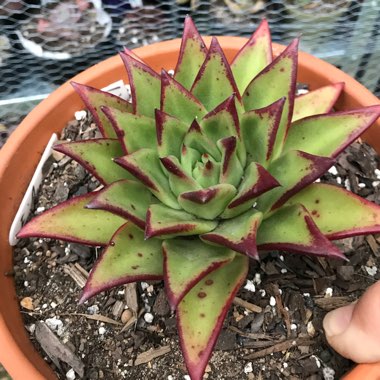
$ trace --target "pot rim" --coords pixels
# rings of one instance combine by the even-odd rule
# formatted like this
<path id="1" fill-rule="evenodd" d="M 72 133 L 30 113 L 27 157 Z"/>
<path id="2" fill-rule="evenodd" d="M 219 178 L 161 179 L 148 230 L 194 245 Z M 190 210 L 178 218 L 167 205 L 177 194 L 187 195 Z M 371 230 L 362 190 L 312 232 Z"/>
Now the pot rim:
<path id="1" fill-rule="evenodd" d="M 42 139 L 37 136 L 37 128 L 41 133 L 44 123 L 49 130 L 62 130 L 67 120 L 58 119 L 53 127 L 46 122 L 45 115 L 56 114 L 60 108 L 67 114 L 74 115 L 80 103 L 68 81 L 32 110 L 10 137 L 0 152 L 0 182 L 3 186 L 0 195 L 0 219 L 4 223 L 0 233 L 0 286 L 6 294 L 0 300 L 0 340 L 4 346 L 0 353 L 0 360 L 15 379 L 24 379 L 27 372 L 29 380 L 40 379 L 55 379 L 53 372 L 37 353 L 24 330 L 13 280 L 3 274 L 12 270 L 12 251 L 8 244 L 8 235 L 10 226 L 20 201 L 36 166 L 43 148 L 50 136 L 46 131 Z M 311 90 L 330 83 L 345 82 L 345 89 L 337 105 L 338 109 L 351 109 L 380 103 L 379 99 L 352 78 L 330 64 L 308 54 L 300 51 L 298 80 L 304 82 L 312 76 Z M 74 77 L 74 81 L 100 88 L 119 79 L 123 64 L 117 55 L 95 65 Z M 176 62 L 181 40 L 176 39 L 157 43 L 136 49 L 133 51 L 149 63 L 157 71 L 161 69 L 161 62 Z M 242 37 L 217 37 L 229 60 L 248 39 Z M 365 140 L 370 140 L 377 151 L 380 152 L 380 119 L 364 136 Z M 278 55 L 285 46 L 273 43 L 274 55 Z M 15 177 L 13 169 L 17 167 L 17 163 L 22 169 L 21 179 Z M 204 37 L 206 44 L 210 43 L 211 37 Z M 128 82 L 125 72 L 121 79 Z M 24 154 L 28 154 L 32 158 L 26 160 Z M 32 146 L 29 153 L 26 145 Z M 357 369 L 368 368 L 361 365 Z M 12 185 L 12 181 L 18 183 Z"/>

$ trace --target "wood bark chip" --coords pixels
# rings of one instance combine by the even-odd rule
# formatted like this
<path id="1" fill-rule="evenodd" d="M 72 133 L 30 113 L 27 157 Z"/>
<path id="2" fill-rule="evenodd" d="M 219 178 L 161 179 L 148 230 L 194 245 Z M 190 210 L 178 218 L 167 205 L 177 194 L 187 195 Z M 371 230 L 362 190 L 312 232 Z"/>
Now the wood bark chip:
<path id="1" fill-rule="evenodd" d="M 340 307 L 345 306 L 353 302 L 354 301 L 353 299 L 349 297 L 342 296 L 340 297 L 319 298 L 314 298 L 314 301 L 317 306 L 324 310 L 329 311 Z"/>
<path id="2" fill-rule="evenodd" d="M 74 369 L 81 378 L 84 374 L 84 365 L 82 361 L 64 344 L 61 341 L 50 329 L 43 321 L 37 321 L 36 326 L 35 335 L 37 340 L 40 344 L 42 348 L 46 353 L 52 360 L 54 362 L 59 362 L 59 360 L 64 362 Z"/>
<path id="3" fill-rule="evenodd" d="M 289 312 L 284 308 L 279 288 L 277 284 L 272 284 L 270 287 L 271 292 L 274 294 L 276 301 L 276 307 L 278 312 L 283 318 L 287 331 L 287 337 L 290 338 L 291 334 L 291 326 Z"/>
<path id="4" fill-rule="evenodd" d="M 235 297 L 233 301 L 233 303 L 234 305 L 243 307 L 251 311 L 256 313 L 260 313 L 262 312 L 262 308 L 261 307 L 254 304 L 248 302 L 238 297 Z"/>
<path id="5" fill-rule="evenodd" d="M 88 275 L 89 275 L 87 271 L 81 267 L 77 262 L 74 266 L 74 264 L 65 264 L 63 267 L 64 272 L 70 276 L 82 290 L 84 287 L 87 281 Z"/>
<path id="6" fill-rule="evenodd" d="M 366 240 L 372 251 L 375 257 L 380 257 L 379 246 L 376 240 L 373 236 L 374 235 L 368 235 L 367 237 L 366 235 Z"/>
<path id="7" fill-rule="evenodd" d="M 134 363 L 135 367 L 141 364 L 147 363 L 156 358 L 164 355 L 170 352 L 171 350 L 169 345 L 161 347 L 160 347 L 156 349 L 151 349 L 138 355 Z"/>
<path id="8" fill-rule="evenodd" d="M 125 301 L 128 307 L 135 314 L 133 315 L 137 315 L 138 311 L 138 299 L 137 292 L 136 283 L 130 283 L 125 285 Z"/>

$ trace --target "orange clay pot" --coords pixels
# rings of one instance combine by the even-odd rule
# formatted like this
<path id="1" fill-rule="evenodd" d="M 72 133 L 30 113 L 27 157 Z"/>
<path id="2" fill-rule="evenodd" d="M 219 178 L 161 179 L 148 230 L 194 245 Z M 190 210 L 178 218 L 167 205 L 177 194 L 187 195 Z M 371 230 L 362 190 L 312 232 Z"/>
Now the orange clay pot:
<path id="1" fill-rule="evenodd" d="M 11 136 L 0 152 L 0 219 L 1 223 L 0 236 L 0 360 L 14 380 L 56 379 L 54 373 L 35 350 L 24 327 L 19 309 L 19 301 L 16 294 L 13 277 L 8 274 L 13 270 L 12 249 L 8 243 L 8 234 L 11 223 L 41 155 L 52 133 L 61 131 L 69 120 L 73 119 L 74 112 L 83 108 L 82 102 L 69 83 L 65 83 L 32 111 Z M 309 84 L 310 88 L 314 89 L 333 82 L 345 82 L 345 89 L 337 105 L 338 110 L 350 109 L 379 104 L 380 100 L 349 76 L 331 65 L 304 53 L 299 54 L 298 81 Z M 120 79 L 127 81 L 127 75 L 120 58 L 115 56 L 96 65 L 73 78 L 77 82 L 101 88 Z M 175 67 L 181 40 L 177 39 L 136 49 L 135 52 L 159 73 L 161 68 L 170 69 Z M 359 379 L 371 380 L 380 378 L 380 364 L 376 365 L 360 365 L 347 375 L 346 380 Z M 246 40 L 240 37 L 221 37 L 220 42 L 229 60 L 233 57 Z M 364 137 L 380 154 L 380 121 L 366 133 Z M 277 56 L 284 47 L 274 44 L 274 52 Z M 205 38 L 206 43 L 210 44 L 210 38 Z"/>

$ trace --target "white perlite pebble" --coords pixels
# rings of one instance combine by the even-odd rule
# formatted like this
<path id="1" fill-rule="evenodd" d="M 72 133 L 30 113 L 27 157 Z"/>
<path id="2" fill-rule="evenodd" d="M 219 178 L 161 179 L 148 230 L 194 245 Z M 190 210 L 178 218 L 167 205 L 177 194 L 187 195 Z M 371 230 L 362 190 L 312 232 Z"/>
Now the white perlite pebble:
<path id="1" fill-rule="evenodd" d="M 49 318 L 45 320 L 46 325 L 52 330 L 57 332 L 57 333 L 60 337 L 63 333 L 64 332 L 63 323 L 61 320 L 56 317 L 52 317 L 54 318 Z"/>
<path id="2" fill-rule="evenodd" d="M 370 267 L 366 266 L 365 265 L 365 269 L 368 274 L 368 275 L 373 276 L 375 276 L 377 273 L 377 267 L 375 266 Z"/>
<path id="3" fill-rule="evenodd" d="M 184 380 L 191 380 L 190 376 L 188 375 L 184 375 Z"/>
<path id="4" fill-rule="evenodd" d="M 288 367 L 288 363 L 284 362 L 283 365 L 284 368 L 287 368 Z"/>
<path id="5" fill-rule="evenodd" d="M 375 171 L 374 172 L 377 178 L 380 179 L 380 170 L 379 169 L 375 169 Z"/>
<path id="6" fill-rule="evenodd" d="M 28 281 L 24 281 L 24 287 L 28 287 L 29 285 Z"/>
<path id="7" fill-rule="evenodd" d="M 91 305 L 93 306 L 89 306 L 87 309 L 87 312 L 92 315 L 95 314 L 97 314 L 99 310 L 99 309 L 98 305 Z"/>
<path id="8" fill-rule="evenodd" d="M 149 287 L 149 284 L 145 282 L 141 282 L 141 287 L 143 291 Z"/>
<path id="9" fill-rule="evenodd" d="M 343 182 L 342 181 L 341 177 L 337 177 L 336 180 L 339 185 Z"/>
<path id="10" fill-rule="evenodd" d="M 252 362 L 250 362 L 246 364 L 244 368 L 245 375 L 246 374 L 253 372 L 253 369 Z"/>
<path id="11" fill-rule="evenodd" d="M 150 313 L 145 313 L 144 315 L 144 319 L 148 324 L 149 322 L 149 324 L 153 322 L 154 316 Z"/>
<path id="12" fill-rule="evenodd" d="M 172 375 L 168 375 L 167 380 L 174 380 L 173 376 Z"/>
<path id="13" fill-rule="evenodd" d="M 335 166 L 332 166 L 328 171 L 329 173 L 336 176 L 338 173 L 338 172 Z"/>
<path id="14" fill-rule="evenodd" d="M 319 359 L 314 355 L 312 355 L 311 358 L 315 358 L 314 359 L 318 368 L 322 367 L 321 366 L 321 363 Z"/>
<path id="15" fill-rule="evenodd" d="M 380 181 L 373 181 L 372 184 L 373 187 L 377 187 L 380 183 Z"/>
<path id="16" fill-rule="evenodd" d="M 258 285 L 262 284 L 261 283 L 261 275 L 258 273 L 256 273 L 253 281 L 255 283 Z"/>
<path id="17" fill-rule="evenodd" d="M 365 188 L 366 187 L 365 183 L 360 183 L 358 184 L 359 188 Z"/>
<path id="18" fill-rule="evenodd" d="M 74 370 L 71 368 L 66 374 L 66 379 L 69 380 L 75 380 L 76 377 L 75 374 Z"/>
<path id="19" fill-rule="evenodd" d="M 253 282 L 254 281 L 248 280 L 247 279 L 246 286 L 245 284 L 244 289 L 249 290 L 247 291 L 255 292 L 256 290 L 255 286 Z"/>
<path id="20" fill-rule="evenodd" d="M 321 181 L 319 177 L 318 179 L 317 179 L 313 182 L 318 183 Z"/>
<path id="21" fill-rule="evenodd" d="M 322 369 L 322 373 L 323 373 L 324 380 L 334 380 L 335 378 L 335 372 L 332 368 L 328 367 L 326 367 Z"/>
<path id="22" fill-rule="evenodd" d="M 292 323 L 290 326 L 291 330 L 294 330 L 292 331 L 297 330 L 297 324 Z"/>
<path id="23" fill-rule="evenodd" d="M 333 289 L 329 287 L 325 290 L 325 297 L 328 298 L 332 297 L 333 293 Z"/>
<path id="24" fill-rule="evenodd" d="M 85 110 L 81 110 L 83 111 L 79 111 L 75 112 L 75 119 L 78 121 L 82 120 L 86 118 L 87 114 Z"/>
<path id="25" fill-rule="evenodd" d="M 41 206 L 42 207 L 38 207 L 36 210 L 37 213 L 41 213 L 41 212 L 45 211 L 45 207 Z"/>
<path id="26" fill-rule="evenodd" d="M 287 269 L 283 268 L 281 270 L 282 275 L 283 274 L 287 273 Z"/>
<path id="27" fill-rule="evenodd" d="M 266 295 L 266 291 L 264 289 L 260 289 L 259 292 L 261 296 L 261 297 L 265 297 Z"/>
<path id="28" fill-rule="evenodd" d="M 275 297 L 271 296 L 269 302 L 270 306 L 274 307 L 276 304 L 276 302 Z"/>
<path id="29" fill-rule="evenodd" d="M 346 179 L 344 182 L 344 184 L 345 188 L 349 191 L 351 190 L 351 186 L 349 180 L 350 179 Z"/>
<path id="30" fill-rule="evenodd" d="M 100 335 L 104 335 L 106 331 L 106 329 L 102 326 L 98 328 L 100 329 L 98 330 Z"/>

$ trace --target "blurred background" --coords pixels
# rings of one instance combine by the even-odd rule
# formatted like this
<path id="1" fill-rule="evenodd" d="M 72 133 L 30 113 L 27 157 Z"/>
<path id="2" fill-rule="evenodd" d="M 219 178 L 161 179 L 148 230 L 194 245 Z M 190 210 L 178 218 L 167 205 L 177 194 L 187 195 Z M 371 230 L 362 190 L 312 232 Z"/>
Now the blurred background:
<path id="1" fill-rule="evenodd" d="M 289 43 L 292 38 L 302 34 L 301 49 L 329 61 L 355 77 L 374 93 L 380 96 L 380 0 L 284 0 L 174 0 L 170 1 L 136 0 L 32 0 L 26 1 L 0 0 L 0 146 L 28 112 L 58 86 L 76 74 L 97 62 L 115 54 L 125 46 L 131 48 L 180 36 L 184 19 L 188 13 L 192 16 L 202 34 L 249 36 L 264 16 L 269 20 L 274 42 Z"/>

